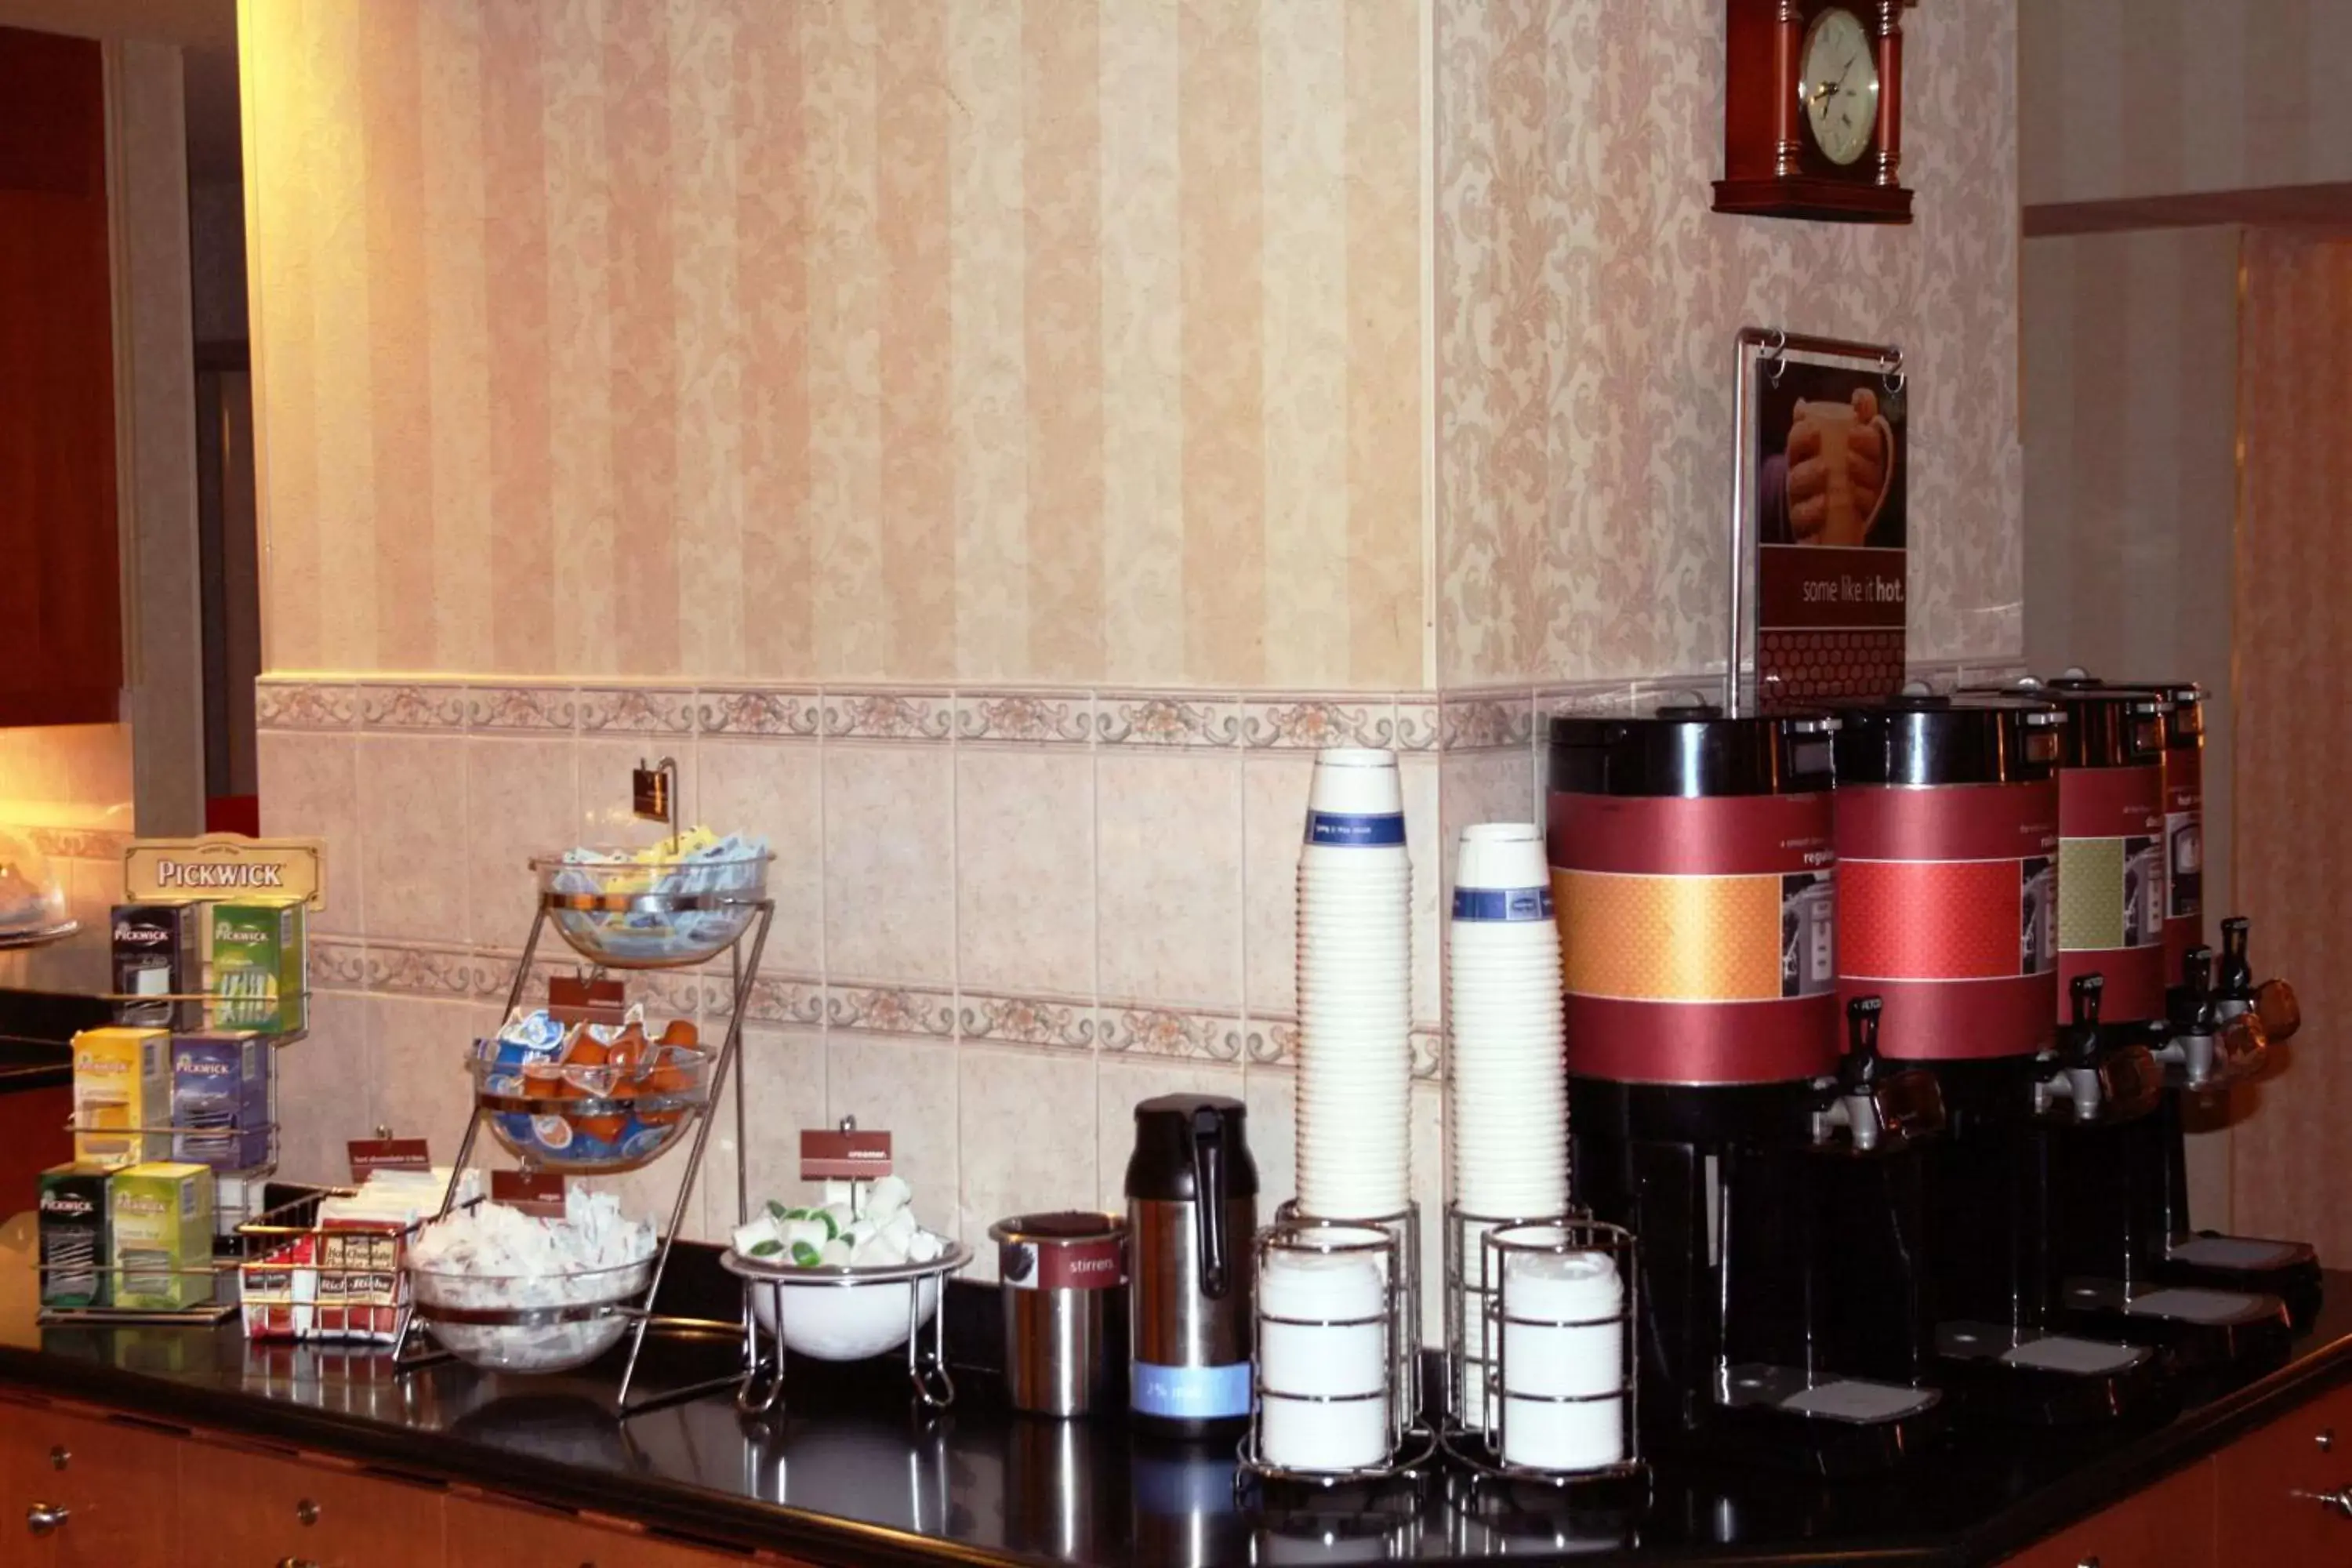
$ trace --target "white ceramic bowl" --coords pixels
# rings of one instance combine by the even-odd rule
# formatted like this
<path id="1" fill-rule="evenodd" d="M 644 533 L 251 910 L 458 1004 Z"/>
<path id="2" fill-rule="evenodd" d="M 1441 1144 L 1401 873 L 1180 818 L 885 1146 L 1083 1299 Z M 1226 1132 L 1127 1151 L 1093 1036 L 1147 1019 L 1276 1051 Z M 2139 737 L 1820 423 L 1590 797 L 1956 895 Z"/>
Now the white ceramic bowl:
<path id="1" fill-rule="evenodd" d="M 756 1323 L 794 1352 L 830 1363 L 861 1361 L 903 1346 L 913 1330 L 927 1326 L 938 1310 L 941 1279 L 970 1262 L 969 1250 L 947 1240 L 942 1257 L 929 1265 L 794 1268 L 743 1259 L 730 1249 L 722 1257 L 722 1265 L 745 1280 Z M 910 1291 L 914 1293 L 914 1315 L 909 1319 Z M 909 1272 L 929 1269 L 910 1280 Z"/>

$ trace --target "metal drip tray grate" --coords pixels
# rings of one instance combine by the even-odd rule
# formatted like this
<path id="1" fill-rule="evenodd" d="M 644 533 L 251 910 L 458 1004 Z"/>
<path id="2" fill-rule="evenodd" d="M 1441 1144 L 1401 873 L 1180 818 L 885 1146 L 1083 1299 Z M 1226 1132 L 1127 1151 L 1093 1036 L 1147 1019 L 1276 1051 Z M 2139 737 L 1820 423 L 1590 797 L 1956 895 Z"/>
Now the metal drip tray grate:
<path id="1" fill-rule="evenodd" d="M 2230 1237 L 2195 1237 L 2169 1247 L 2168 1260 L 2193 1267 L 2229 1270 L 2256 1270 L 2283 1267 L 2297 1261 L 2305 1249 L 2298 1243 Z"/>

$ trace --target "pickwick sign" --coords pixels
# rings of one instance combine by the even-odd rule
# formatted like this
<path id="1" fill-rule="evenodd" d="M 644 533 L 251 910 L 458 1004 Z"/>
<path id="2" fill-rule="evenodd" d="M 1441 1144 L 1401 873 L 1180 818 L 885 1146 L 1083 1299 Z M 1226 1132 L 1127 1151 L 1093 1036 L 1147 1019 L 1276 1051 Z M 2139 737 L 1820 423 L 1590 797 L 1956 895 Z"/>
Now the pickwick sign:
<path id="1" fill-rule="evenodd" d="M 211 834 L 189 839 L 134 839 L 124 853 L 125 899 L 132 903 L 242 897 L 269 898 L 305 901 L 314 911 L 325 908 L 324 844 L 317 838 L 256 839 L 230 834 Z"/>
<path id="2" fill-rule="evenodd" d="M 1774 358 L 1756 363 L 1755 688 L 1759 708 L 1768 712 L 1843 700 L 1868 700 L 1894 694 L 1905 680 L 1907 542 L 1906 398 L 1902 380 L 1874 368 L 1854 369 Z"/>

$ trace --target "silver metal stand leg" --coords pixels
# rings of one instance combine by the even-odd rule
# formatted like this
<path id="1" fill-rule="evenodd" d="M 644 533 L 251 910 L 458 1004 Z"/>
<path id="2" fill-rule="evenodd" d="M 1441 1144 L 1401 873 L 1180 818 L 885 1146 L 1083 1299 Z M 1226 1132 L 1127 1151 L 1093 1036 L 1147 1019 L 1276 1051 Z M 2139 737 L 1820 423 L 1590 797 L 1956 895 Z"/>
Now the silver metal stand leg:
<path id="1" fill-rule="evenodd" d="M 706 1112 L 698 1118 L 686 1167 L 672 1209 L 669 1226 L 662 1236 L 641 1309 L 632 1328 L 629 1352 L 614 1402 L 615 1412 L 624 1418 L 660 1403 L 671 1403 L 689 1391 L 679 1390 L 633 1408 L 629 1397 L 668 1262 L 697 1186 L 714 1118 Z M 735 1084 L 740 1129 L 743 1095 L 740 1068 L 740 1053 L 752 977 L 757 974 L 772 916 L 772 901 L 762 900 L 748 963 L 739 963 L 735 973 L 733 1007 L 716 1077 L 719 1081 Z M 743 1158 L 739 1132 L 739 1194 Z M 711 1383 L 710 1387 L 724 1386 L 737 1380 L 731 1378 Z"/>

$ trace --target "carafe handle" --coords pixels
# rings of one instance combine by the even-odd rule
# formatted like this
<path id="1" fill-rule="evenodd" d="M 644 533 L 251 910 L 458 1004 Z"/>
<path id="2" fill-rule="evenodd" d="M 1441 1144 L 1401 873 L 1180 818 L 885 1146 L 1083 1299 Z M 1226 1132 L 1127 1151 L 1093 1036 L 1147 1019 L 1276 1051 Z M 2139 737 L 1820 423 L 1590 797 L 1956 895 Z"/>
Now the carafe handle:
<path id="1" fill-rule="evenodd" d="M 1192 1152 L 1197 1236 L 1202 1293 L 1212 1300 L 1222 1300 L 1227 1293 L 1230 1279 L 1229 1238 L 1227 1235 L 1222 1153 L 1222 1124 L 1215 1111 L 1204 1107 L 1194 1112 Z"/>

